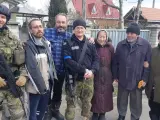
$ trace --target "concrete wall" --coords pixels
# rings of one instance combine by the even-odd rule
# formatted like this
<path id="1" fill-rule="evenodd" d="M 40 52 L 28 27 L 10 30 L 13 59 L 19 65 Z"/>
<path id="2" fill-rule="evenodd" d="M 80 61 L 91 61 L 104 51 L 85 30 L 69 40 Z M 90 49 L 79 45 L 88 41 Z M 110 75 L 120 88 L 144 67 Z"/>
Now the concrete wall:
<path id="1" fill-rule="evenodd" d="M 158 42 L 158 33 L 160 30 L 160 25 L 151 25 L 147 26 L 147 29 L 150 30 L 150 38 L 149 42 L 150 42 L 152 47 L 153 47 L 157 46 Z"/>
<path id="2" fill-rule="evenodd" d="M 18 23 L 19 24 L 18 22 L 9 22 L 9 24 L 7 25 L 9 28 L 13 33 L 16 37 L 22 41 L 26 41 L 28 38 L 28 30 L 26 26 L 19 27 Z"/>
<path id="3" fill-rule="evenodd" d="M 18 24 L 20 23 L 17 22 L 9 22 L 7 26 L 9 27 L 9 28 L 13 33 L 13 34 L 19 38 L 19 28 Z"/>

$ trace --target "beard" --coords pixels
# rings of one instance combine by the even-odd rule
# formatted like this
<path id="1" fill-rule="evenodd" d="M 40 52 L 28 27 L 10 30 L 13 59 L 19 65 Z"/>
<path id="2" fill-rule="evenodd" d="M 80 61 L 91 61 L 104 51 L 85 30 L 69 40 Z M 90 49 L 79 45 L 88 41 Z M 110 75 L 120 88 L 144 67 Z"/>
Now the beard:
<path id="1" fill-rule="evenodd" d="M 39 32 L 34 35 L 36 38 L 42 38 L 44 34 L 43 32 Z"/>
<path id="2" fill-rule="evenodd" d="M 127 37 L 127 41 L 130 43 L 136 42 L 137 39 L 128 39 Z"/>
<path id="3" fill-rule="evenodd" d="M 61 32 L 62 33 L 66 31 L 66 27 L 58 26 L 60 27 L 57 27 L 58 32 Z"/>

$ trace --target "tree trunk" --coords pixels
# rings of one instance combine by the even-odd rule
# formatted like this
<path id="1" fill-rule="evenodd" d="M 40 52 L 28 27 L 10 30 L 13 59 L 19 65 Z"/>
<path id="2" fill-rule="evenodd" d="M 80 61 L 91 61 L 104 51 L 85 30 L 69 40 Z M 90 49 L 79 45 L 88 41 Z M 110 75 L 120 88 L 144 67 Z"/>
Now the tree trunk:
<path id="1" fill-rule="evenodd" d="M 119 27 L 120 29 L 124 29 L 124 24 L 123 11 L 123 0 L 119 0 Z"/>
<path id="2" fill-rule="evenodd" d="M 118 24 L 120 29 L 124 29 L 124 24 L 123 11 L 123 0 L 119 0 L 119 6 L 117 6 L 109 4 L 107 0 L 102 0 L 102 2 L 103 2 L 110 7 L 114 8 L 118 10 L 119 10 L 119 23 Z"/>
<path id="3" fill-rule="evenodd" d="M 141 11 L 141 6 L 142 0 L 138 0 L 138 2 L 137 7 L 135 13 L 135 17 L 134 15 L 135 19 L 134 17 L 136 23 L 140 22 L 139 21 L 139 19 Z"/>

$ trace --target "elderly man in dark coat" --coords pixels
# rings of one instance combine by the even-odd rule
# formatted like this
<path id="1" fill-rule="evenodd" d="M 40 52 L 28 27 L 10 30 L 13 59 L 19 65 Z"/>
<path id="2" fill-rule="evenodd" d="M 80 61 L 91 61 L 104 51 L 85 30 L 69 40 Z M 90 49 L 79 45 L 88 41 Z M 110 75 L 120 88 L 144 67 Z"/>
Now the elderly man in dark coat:
<path id="1" fill-rule="evenodd" d="M 128 27 L 126 31 L 127 35 L 126 39 L 118 43 L 116 50 L 114 61 L 113 73 L 114 79 L 114 80 L 119 82 L 118 89 L 117 108 L 118 108 L 119 116 L 118 120 L 124 120 L 127 110 L 128 102 L 128 98 L 130 95 L 130 102 L 131 120 L 139 120 L 140 117 L 142 112 L 142 90 L 138 88 L 138 85 L 141 80 L 143 88 L 146 84 L 148 80 L 149 72 L 149 65 L 151 57 L 151 47 L 148 41 L 140 37 L 139 38 L 140 33 L 140 29 L 139 25 L 135 23 L 131 23 Z M 146 63 L 145 65 L 144 67 L 144 63 Z"/>
<path id="2" fill-rule="evenodd" d="M 160 59 L 160 33 L 159 31 L 158 37 L 159 43 L 157 47 L 153 48 L 152 52 L 151 65 L 151 70 L 149 80 L 146 86 L 146 94 L 149 100 L 149 104 L 150 108 L 151 109 L 149 113 L 151 120 L 160 120 L 160 63 L 159 65 Z"/>

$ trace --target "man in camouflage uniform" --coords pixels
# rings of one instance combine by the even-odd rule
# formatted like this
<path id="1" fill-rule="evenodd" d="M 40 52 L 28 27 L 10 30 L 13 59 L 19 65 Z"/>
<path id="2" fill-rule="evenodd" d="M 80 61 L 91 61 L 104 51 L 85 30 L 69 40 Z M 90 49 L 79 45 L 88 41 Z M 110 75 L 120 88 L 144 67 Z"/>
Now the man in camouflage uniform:
<path id="1" fill-rule="evenodd" d="M 85 21 L 81 19 L 78 19 L 73 22 L 73 25 L 74 33 L 71 38 L 71 39 L 64 42 L 63 45 L 64 48 L 63 49 L 64 57 L 66 68 L 68 72 L 68 80 L 66 81 L 70 81 L 73 78 L 71 77 L 72 75 L 74 79 L 74 83 L 69 82 L 66 82 L 66 95 L 67 107 L 65 115 L 66 120 L 74 120 L 75 114 L 75 109 L 76 105 L 75 103 L 75 99 L 80 99 L 80 100 L 82 104 L 81 106 L 82 110 L 81 114 L 83 118 L 83 120 L 89 120 L 90 114 L 91 105 L 91 101 L 93 94 L 93 81 L 94 75 L 98 69 L 99 67 L 99 61 L 95 46 L 94 45 L 94 44 L 88 42 L 88 40 L 85 35 L 86 23 Z M 74 95 L 74 91 L 70 86 L 72 83 L 74 88 L 75 86 L 75 97 Z M 80 61 L 79 59 L 81 59 L 81 63 Z M 81 56 L 83 56 L 83 59 L 82 58 Z M 82 51 L 84 51 L 86 52 L 82 52 Z M 82 53 L 83 53 L 85 54 L 83 55 Z M 86 47 L 86 51 L 85 49 Z"/>
<path id="2" fill-rule="evenodd" d="M 6 25 L 10 18 L 10 14 L 9 10 L 6 6 L 2 5 L 0 5 L 0 52 L 3 54 L 6 61 L 11 67 L 12 72 L 14 73 L 15 71 L 20 72 L 20 75 L 19 75 L 17 80 L 15 81 L 17 86 L 24 86 L 26 82 L 26 72 L 24 68 L 24 67 L 13 64 L 13 62 L 14 54 L 13 56 L 14 50 L 21 48 L 23 49 L 22 44 L 20 44 L 20 41 L 11 33 Z M 10 112 L 10 116 L 8 119 L 5 115 L 5 112 L 3 107 L 2 115 L 2 119 L 0 120 L 24 120 L 24 113 L 20 99 L 15 97 L 9 89 L 7 85 L 7 84 L 6 80 L 1 77 L 3 76 L 0 76 L 0 102 L 1 102 L 3 106 L 4 103 L 2 102 L 7 101 L 6 104 L 8 108 L 9 114 Z"/>

